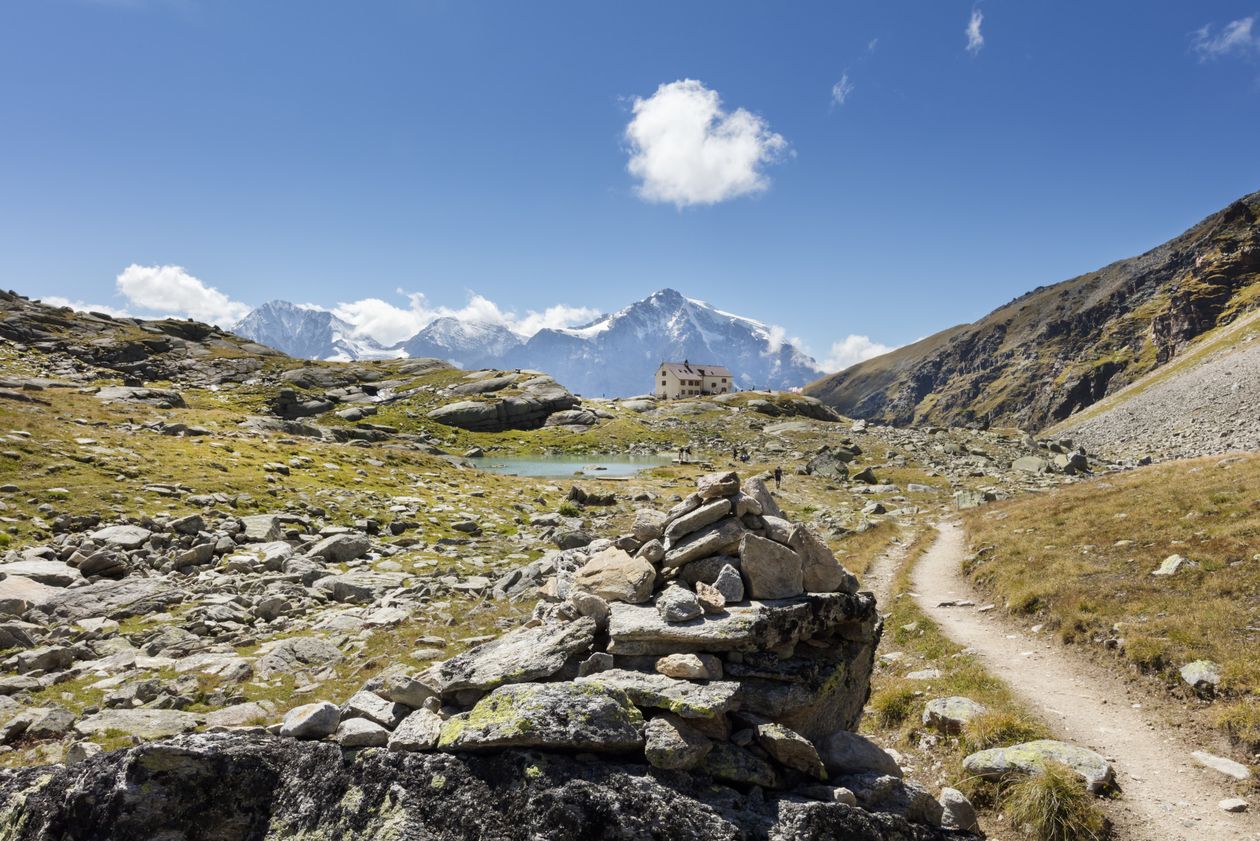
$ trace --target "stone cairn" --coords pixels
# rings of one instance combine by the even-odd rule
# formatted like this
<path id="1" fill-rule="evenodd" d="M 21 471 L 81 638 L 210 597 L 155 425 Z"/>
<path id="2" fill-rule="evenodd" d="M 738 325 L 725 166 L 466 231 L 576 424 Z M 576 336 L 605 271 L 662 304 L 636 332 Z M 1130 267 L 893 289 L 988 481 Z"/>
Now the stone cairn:
<path id="1" fill-rule="evenodd" d="M 738 474 L 727 472 L 702 476 L 695 491 L 666 513 L 639 510 L 631 534 L 550 555 L 533 566 L 550 571 L 533 617 L 522 626 L 414 675 L 396 669 L 374 678 L 341 708 L 326 702 L 290 710 L 279 732 L 301 738 L 333 737 L 345 747 L 383 746 L 400 751 L 489 751 L 525 748 L 643 758 L 657 768 L 696 771 L 732 784 L 810 792 L 824 799 L 856 799 L 863 804 L 939 824 L 939 805 L 919 787 L 902 782 L 894 758 L 852 732 L 869 694 L 869 680 L 881 625 L 871 593 L 857 593 L 857 582 L 813 530 L 787 522 L 760 478 L 741 484 Z"/>

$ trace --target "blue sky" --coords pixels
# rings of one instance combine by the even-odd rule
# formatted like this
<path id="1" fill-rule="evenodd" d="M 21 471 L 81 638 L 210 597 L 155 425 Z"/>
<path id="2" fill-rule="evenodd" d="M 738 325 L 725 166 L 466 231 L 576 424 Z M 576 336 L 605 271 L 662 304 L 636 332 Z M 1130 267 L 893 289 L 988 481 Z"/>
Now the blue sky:
<path id="1" fill-rule="evenodd" d="M 1260 184 L 1260 2 L 839 2 L 799 3 L 559 2 L 143 0 L 7 0 L 0 13 L 0 286 L 138 313 L 174 311 L 224 321 L 272 297 L 337 307 L 367 330 L 394 334 L 438 311 L 467 310 L 534 328 L 621 306 L 665 286 L 780 326 L 821 359 L 849 335 L 892 346 L 979 316 L 1033 287 L 1072 276 L 1156 245 Z"/>

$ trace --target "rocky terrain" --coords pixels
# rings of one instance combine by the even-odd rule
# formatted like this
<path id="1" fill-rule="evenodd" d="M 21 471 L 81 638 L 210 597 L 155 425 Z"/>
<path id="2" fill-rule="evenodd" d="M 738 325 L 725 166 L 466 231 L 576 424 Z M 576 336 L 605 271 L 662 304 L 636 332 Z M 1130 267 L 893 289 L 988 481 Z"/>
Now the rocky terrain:
<path id="1" fill-rule="evenodd" d="M 1075 438 L 1086 445 L 1115 458 L 1130 460 L 1190 458 L 1229 451 L 1260 451 L 1260 325 L 1255 315 L 1211 333 L 1187 349 L 1177 362 L 1164 367 L 1056 426 L 1051 433 Z"/>
<path id="2" fill-rule="evenodd" d="M 972 324 L 960 325 L 813 383 L 805 390 L 846 415 L 895 424 L 994 424 L 1040 430 L 1063 420 L 1177 358 L 1199 336 L 1251 312 L 1260 300 L 1260 192 L 1240 199 L 1165 245 L 1083 276 L 1032 291 Z"/>
<path id="3" fill-rule="evenodd" d="M 194 322 L 146 322 L 75 313 L 4 296 L 0 451 L 0 753 L 11 837 L 145 837 L 142 825 L 200 838 L 192 814 L 222 837 L 434 832 L 435 837 L 587 837 L 617 814 L 625 837 L 805 838 L 825 830 L 869 838 L 946 838 L 949 809 L 965 810 L 949 770 L 891 754 L 857 736 L 880 625 L 873 600 L 840 565 L 863 571 L 874 555 L 946 512 L 1075 482 L 1111 467 L 1067 440 L 1036 441 L 1015 430 L 903 429 L 851 421 L 801 395 L 756 391 L 692 401 L 581 400 L 543 375 L 518 370 L 466 372 L 430 359 L 328 364 L 294 360 Z M 675 454 L 684 446 L 690 458 L 616 482 L 522 479 L 474 469 L 479 459 L 533 453 Z M 506 414 L 545 395 L 561 400 L 544 419 L 489 427 L 466 419 Z M 783 489 L 770 490 L 763 480 L 776 465 L 786 473 Z M 649 810 L 667 828 L 654 835 L 637 820 Z M 721 470 L 736 466 L 755 481 L 740 483 Z"/>

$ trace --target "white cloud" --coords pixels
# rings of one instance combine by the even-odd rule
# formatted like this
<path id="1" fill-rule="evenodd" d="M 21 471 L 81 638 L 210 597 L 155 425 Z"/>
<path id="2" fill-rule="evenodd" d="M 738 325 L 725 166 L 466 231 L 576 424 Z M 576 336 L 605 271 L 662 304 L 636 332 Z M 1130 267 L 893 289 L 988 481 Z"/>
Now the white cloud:
<path id="1" fill-rule="evenodd" d="M 973 55 L 978 54 L 985 42 L 981 29 L 983 19 L 983 15 L 979 8 L 973 8 L 965 32 L 967 39 L 966 50 Z"/>
<path id="2" fill-rule="evenodd" d="M 1201 61 L 1205 61 L 1231 55 L 1260 55 L 1260 34 L 1254 34 L 1253 29 L 1256 19 L 1252 16 L 1229 22 L 1215 35 L 1211 24 L 1205 25 L 1192 34 L 1192 48 L 1198 55 Z"/>
<path id="3" fill-rule="evenodd" d="M 629 172 L 641 181 L 636 191 L 646 201 L 672 203 L 678 206 L 713 204 L 766 190 L 771 182 L 761 171 L 762 165 L 775 162 L 788 148 L 788 142 L 779 134 L 771 131 L 766 120 L 742 108 L 729 113 L 723 110 L 719 94 L 696 80 L 686 79 L 660 85 L 652 97 L 634 99 L 633 116 L 624 133 L 630 145 Z"/>
<path id="4" fill-rule="evenodd" d="M 116 277 L 116 286 L 132 305 L 142 310 L 169 313 L 223 326 L 232 326 L 252 310 L 249 305 L 233 300 L 215 288 L 208 286 L 181 267 L 172 265 L 154 266 L 143 266 L 132 264 Z"/>
<path id="5" fill-rule="evenodd" d="M 330 310 L 338 317 L 351 324 L 358 335 L 368 336 L 385 345 L 391 345 L 410 338 L 437 318 L 452 317 L 462 320 L 500 325 L 524 336 L 531 336 L 542 329 L 566 327 L 590 321 L 600 313 L 595 309 L 560 304 L 549 307 L 541 312 L 529 310 L 522 315 L 501 308 L 494 302 L 480 294 L 471 294 L 466 305 L 461 308 L 431 306 L 422 293 L 403 293 L 407 299 L 407 307 L 400 307 L 378 298 L 371 298 L 340 304 Z"/>
<path id="6" fill-rule="evenodd" d="M 850 80 L 847 73 L 844 73 L 840 79 L 833 86 L 831 93 L 832 99 L 835 104 L 840 106 L 844 105 L 848 97 L 854 91 L 854 85 Z"/>
<path id="7" fill-rule="evenodd" d="M 67 307 L 82 312 L 94 312 L 103 313 L 115 317 L 130 317 L 130 313 L 124 310 L 107 305 L 87 303 L 81 300 L 72 300 L 59 296 L 48 296 L 38 299 L 48 305 L 56 307 Z"/>
<path id="8" fill-rule="evenodd" d="M 827 358 L 821 363 L 823 371 L 830 372 L 841 371 L 859 362 L 890 352 L 897 348 L 872 341 L 868 336 L 851 334 L 843 339 L 833 343 Z"/>

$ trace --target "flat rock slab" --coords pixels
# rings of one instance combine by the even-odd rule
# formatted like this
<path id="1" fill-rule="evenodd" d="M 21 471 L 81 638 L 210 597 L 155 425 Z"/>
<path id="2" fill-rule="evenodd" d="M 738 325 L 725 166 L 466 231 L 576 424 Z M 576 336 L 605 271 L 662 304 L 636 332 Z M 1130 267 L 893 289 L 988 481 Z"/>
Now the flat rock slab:
<path id="1" fill-rule="evenodd" d="M 165 606 L 183 599 L 185 595 L 160 578 L 129 578 L 117 581 L 99 581 L 83 587 L 57 591 L 44 608 L 50 615 L 74 621 L 90 617 L 106 616 L 110 618 L 119 619 L 135 615 L 160 612 Z"/>
<path id="2" fill-rule="evenodd" d="M 443 695 L 467 689 L 488 690 L 499 686 L 543 679 L 552 676 L 561 669 L 570 658 L 589 652 L 594 642 L 596 623 L 593 618 L 583 617 L 572 622 L 519 628 L 431 667 L 420 677 L 421 681 Z M 645 608 L 655 615 L 655 608 Z"/>
<path id="3" fill-rule="evenodd" d="M 702 651 L 760 651 L 797 641 L 805 634 L 840 629 L 866 621 L 875 621 L 874 596 L 857 594 L 831 593 L 826 594 L 808 594 L 791 599 L 755 602 L 745 605 L 728 605 L 724 614 L 715 614 L 681 623 L 667 623 L 654 607 L 616 603 L 610 606 L 609 633 L 610 637 L 609 652 L 621 655 L 661 655 Z"/>
<path id="4" fill-rule="evenodd" d="M 959 734 L 963 726 L 986 711 L 986 707 L 971 699 L 959 696 L 932 699 L 926 704 L 922 717 L 923 724 L 934 728 L 946 734 Z"/>
<path id="5" fill-rule="evenodd" d="M 609 687 L 623 692 L 638 706 L 667 710 L 683 718 L 714 718 L 738 708 L 739 683 L 732 681 L 719 681 L 695 682 L 673 678 L 663 675 L 617 669 L 611 669 L 590 676 L 577 678 L 575 682 L 580 685 L 595 685 Z"/>
<path id="6" fill-rule="evenodd" d="M 499 687 L 477 703 L 471 711 L 448 719 L 442 726 L 438 746 L 450 750 L 479 750 L 518 747 L 578 750 L 620 753 L 642 748 L 644 719 L 624 692 L 606 686 L 563 682 L 542 684 L 515 684 Z"/>
<path id="7" fill-rule="evenodd" d="M 0 577 L 20 576 L 51 587 L 65 587 L 82 580 L 84 576 L 78 570 L 61 561 L 33 560 L 21 560 L 0 565 Z"/>
<path id="8" fill-rule="evenodd" d="M 1055 740 L 1036 740 L 1010 747 L 989 749 L 969 755 L 964 759 L 963 766 L 967 772 L 988 779 L 998 779 L 1013 773 L 1029 774 L 1038 772 L 1046 762 L 1058 762 L 1066 765 L 1082 777 L 1091 792 L 1098 793 L 1108 788 L 1114 780 L 1113 769 L 1103 756 L 1091 750 Z"/>
<path id="9" fill-rule="evenodd" d="M 150 530 L 134 525 L 117 525 L 103 528 L 91 533 L 90 538 L 99 543 L 122 549 L 135 549 L 140 547 L 149 539 L 152 534 Z"/>
<path id="10" fill-rule="evenodd" d="M 191 732 L 203 721 L 201 716 L 176 710 L 141 708 L 143 709 L 128 709 L 105 710 L 80 720 L 73 726 L 77 732 L 86 736 L 106 734 L 110 731 L 116 731 L 147 740 L 158 739 Z"/>
<path id="11" fill-rule="evenodd" d="M 52 602 L 63 592 L 62 588 L 47 585 L 23 576 L 12 575 L 0 581 L 0 604 L 8 604 L 12 614 L 20 614 L 30 607 L 42 607 Z"/>
<path id="12" fill-rule="evenodd" d="M 1204 767 L 1239 781 L 1245 781 L 1250 779 L 1252 775 L 1250 770 L 1244 765 L 1233 760 L 1202 751 L 1193 751 L 1192 756 L 1196 763 Z"/>

